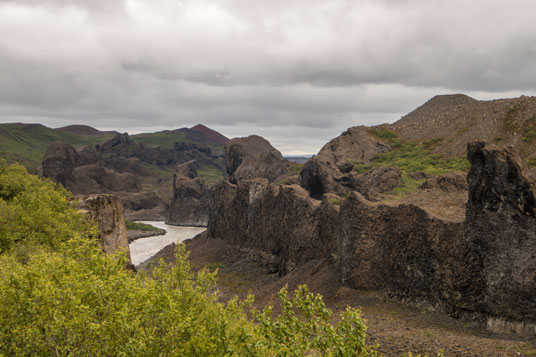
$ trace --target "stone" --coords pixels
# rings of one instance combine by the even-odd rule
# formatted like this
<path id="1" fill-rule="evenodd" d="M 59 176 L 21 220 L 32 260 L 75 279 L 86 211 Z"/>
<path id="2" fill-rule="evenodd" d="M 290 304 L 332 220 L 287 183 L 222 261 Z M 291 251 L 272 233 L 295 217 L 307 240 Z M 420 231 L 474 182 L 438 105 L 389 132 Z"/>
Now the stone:
<path id="1" fill-rule="evenodd" d="M 242 180 L 258 178 L 266 178 L 270 182 L 279 182 L 292 175 L 291 164 L 288 160 L 284 159 L 280 152 L 273 147 L 268 141 L 261 137 L 256 135 L 252 135 L 244 138 L 235 138 L 226 143 L 225 148 L 227 174 L 231 183 L 236 183 Z"/>
<path id="2" fill-rule="evenodd" d="M 82 196 L 75 197 L 79 202 L 78 208 L 81 212 L 85 213 L 88 220 L 96 224 L 100 232 L 99 237 L 103 251 L 107 254 L 114 254 L 120 250 L 125 251 L 130 263 L 130 253 L 128 243 L 123 207 L 121 202 L 116 196 L 105 194 L 94 194 L 96 195 Z"/>
<path id="3" fill-rule="evenodd" d="M 202 181 L 197 177 L 196 162 L 193 160 L 177 166 L 173 179 L 173 198 L 167 213 L 166 224 L 190 226 L 207 226 L 209 210 L 209 203 L 208 190 Z"/>

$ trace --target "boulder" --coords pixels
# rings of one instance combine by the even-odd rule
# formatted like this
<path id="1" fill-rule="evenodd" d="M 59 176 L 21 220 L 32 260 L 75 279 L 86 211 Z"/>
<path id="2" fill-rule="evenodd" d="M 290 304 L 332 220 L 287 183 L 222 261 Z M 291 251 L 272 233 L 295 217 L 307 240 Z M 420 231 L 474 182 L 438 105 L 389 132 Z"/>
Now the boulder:
<path id="1" fill-rule="evenodd" d="M 257 178 L 265 178 L 270 182 L 278 182 L 292 175 L 291 167 L 291 163 L 283 158 L 280 152 L 273 147 L 268 141 L 261 137 L 256 135 L 252 135 L 244 138 L 235 138 L 226 143 L 225 147 L 226 159 L 226 167 L 230 182 L 235 184 L 239 181 Z"/>

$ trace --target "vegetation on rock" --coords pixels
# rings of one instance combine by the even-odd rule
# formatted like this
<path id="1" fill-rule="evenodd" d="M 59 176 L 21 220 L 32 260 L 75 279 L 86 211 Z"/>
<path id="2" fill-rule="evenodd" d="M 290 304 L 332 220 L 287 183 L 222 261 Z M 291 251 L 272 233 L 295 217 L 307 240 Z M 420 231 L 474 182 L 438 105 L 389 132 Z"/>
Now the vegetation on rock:
<path id="1" fill-rule="evenodd" d="M 372 160 L 370 164 L 358 163 L 354 163 L 354 170 L 359 173 L 363 173 L 375 167 L 396 167 L 403 171 L 402 180 L 402 185 L 394 190 L 395 195 L 402 195 L 406 193 L 412 192 L 422 184 L 425 180 L 412 178 L 410 175 L 421 171 L 426 176 L 435 176 L 449 172 L 462 171 L 468 171 L 470 165 L 465 157 L 445 157 L 438 155 L 432 153 L 433 149 L 441 143 L 441 139 L 437 138 L 422 142 L 410 141 L 401 139 L 396 132 L 384 128 L 382 129 L 372 129 L 370 133 L 389 144 L 390 150 L 386 152 L 378 154 L 376 158 Z"/>

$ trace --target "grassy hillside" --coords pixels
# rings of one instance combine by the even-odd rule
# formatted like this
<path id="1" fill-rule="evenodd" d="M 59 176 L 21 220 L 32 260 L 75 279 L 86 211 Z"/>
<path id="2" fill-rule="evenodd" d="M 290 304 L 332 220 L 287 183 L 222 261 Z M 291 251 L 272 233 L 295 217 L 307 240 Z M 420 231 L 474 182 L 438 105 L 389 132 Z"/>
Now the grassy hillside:
<path id="1" fill-rule="evenodd" d="M 202 133 L 192 130 L 184 128 L 182 129 L 172 130 L 168 130 L 152 133 L 144 133 L 132 135 L 129 137 L 135 142 L 149 144 L 158 145 L 162 148 L 172 148 L 176 142 L 180 142 L 195 143 L 207 146 L 216 154 L 223 154 L 223 144 L 216 142 L 209 141 Z"/>
<path id="2" fill-rule="evenodd" d="M 35 172 L 40 165 L 47 148 L 50 143 L 59 140 L 66 142 L 76 147 L 89 144 L 93 145 L 99 143 L 103 142 L 111 138 L 114 134 L 104 134 L 100 136 L 90 136 L 78 135 L 63 131 L 52 129 L 39 124 L 32 124 L 11 123 L 7 124 L 0 124 L 0 156 L 10 163 L 18 162 L 23 165 L 31 172 Z"/>

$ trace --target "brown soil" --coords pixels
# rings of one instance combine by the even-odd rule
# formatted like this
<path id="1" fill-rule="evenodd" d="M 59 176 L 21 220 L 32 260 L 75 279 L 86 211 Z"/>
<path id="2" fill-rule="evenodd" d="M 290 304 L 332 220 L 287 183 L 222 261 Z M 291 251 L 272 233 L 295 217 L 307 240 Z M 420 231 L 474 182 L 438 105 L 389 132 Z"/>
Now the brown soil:
<path id="1" fill-rule="evenodd" d="M 261 308 L 268 303 L 277 301 L 277 292 L 287 284 L 290 292 L 299 285 L 306 284 L 312 292 L 322 294 L 326 305 L 333 310 L 335 317 L 348 306 L 359 307 L 362 311 L 368 326 L 367 336 L 370 344 L 379 344 L 378 351 L 387 356 L 401 356 L 410 351 L 414 354 L 428 354 L 433 357 L 438 352 L 444 352 L 446 356 L 536 356 L 536 337 L 495 334 L 485 330 L 476 322 L 456 320 L 424 303 L 404 303 L 390 298 L 382 292 L 360 291 L 342 286 L 337 278 L 336 267 L 324 261 L 311 261 L 281 278 L 275 273 L 270 273 L 262 253 L 252 250 L 230 245 L 222 240 L 206 238 L 205 234 L 201 234 L 195 238 L 185 242 L 190 254 L 189 259 L 194 271 L 206 267 L 218 270 L 218 287 L 224 301 L 236 295 L 243 298 L 251 291 L 255 297 L 254 307 Z M 168 262 L 173 262 L 173 251 L 174 245 L 170 245 L 157 254 L 157 258 L 153 262 L 162 258 Z"/>

